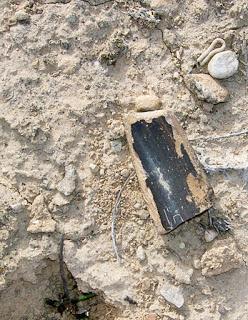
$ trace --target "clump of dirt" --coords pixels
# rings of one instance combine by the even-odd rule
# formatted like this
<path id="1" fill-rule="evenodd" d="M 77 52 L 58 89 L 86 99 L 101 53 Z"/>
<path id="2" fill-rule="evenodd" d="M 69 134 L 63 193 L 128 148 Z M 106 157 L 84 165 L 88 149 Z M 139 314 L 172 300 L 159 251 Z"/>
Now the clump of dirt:
<path id="1" fill-rule="evenodd" d="M 66 1 L 50 0 L 2 0 L 0 4 L 0 61 L 0 157 L 0 209 L 1 299 L 0 310 L 3 319 L 64 319 L 67 315 L 60 315 L 42 302 L 45 297 L 56 299 L 61 290 L 58 257 L 60 234 L 65 234 L 64 260 L 77 288 L 77 293 L 96 291 L 100 300 L 89 300 L 91 319 L 212 319 L 246 319 L 248 314 L 246 304 L 247 290 L 247 249 L 248 239 L 246 229 L 248 221 L 247 192 L 247 135 L 230 136 L 222 139 L 210 138 L 244 130 L 247 126 L 247 92 L 246 43 L 248 34 L 246 1 L 216 1 L 194 0 L 178 1 L 70 0 Z M 135 108 L 134 101 L 141 95 L 156 96 L 162 104 L 161 108 L 176 114 L 206 170 L 215 194 L 214 207 L 228 217 L 233 227 L 233 232 L 210 242 L 205 241 L 203 224 L 206 214 L 183 225 L 168 235 L 159 235 L 149 214 L 135 175 L 129 181 L 122 195 L 121 210 L 116 223 L 116 238 L 123 264 L 118 264 L 112 247 L 111 232 L 111 215 L 116 195 L 133 168 L 124 131 L 124 116 Z M 207 73 L 207 68 L 196 66 L 196 58 L 218 37 L 224 39 L 228 50 L 233 50 L 238 56 L 240 64 L 238 72 L 230 78 L 220 81 L 220 85 L 229 92 L 229 100 L 214 105 L 211 100 L 199 100 L 195 91 L 189 92 L 188 73 Z"/>

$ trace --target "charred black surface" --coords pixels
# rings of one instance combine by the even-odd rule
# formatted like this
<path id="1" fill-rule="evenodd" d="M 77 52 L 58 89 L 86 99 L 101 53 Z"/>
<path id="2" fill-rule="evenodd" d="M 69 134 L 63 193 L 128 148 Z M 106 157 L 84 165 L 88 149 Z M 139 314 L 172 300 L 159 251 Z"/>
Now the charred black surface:
<path id="1" fill-rule="evenodd" d="M 191 194 L 187 184 L 187 177 L 190 173 L 195 177 L 198 175 L 183 145 L 181 143 L 181 152 L 183 156 L 179 157 L 175 148 L 175 140 L 173 136 L 173 131 L 171 125 L 167 123 L 165 117 L 161 116 L 154 119 L 150 122 L 143 120 L 137 122 L 131 125 L 131 130 L 134 142 L 133 146 L 141 161 L 143 167 L 147 175 L 146 184 L 151 191 L 158 210 L 163 227 L 167 230 L 172 230 L 185 221 L 190 219 L 200 212 L 193 199 L 187 200 Z"/>

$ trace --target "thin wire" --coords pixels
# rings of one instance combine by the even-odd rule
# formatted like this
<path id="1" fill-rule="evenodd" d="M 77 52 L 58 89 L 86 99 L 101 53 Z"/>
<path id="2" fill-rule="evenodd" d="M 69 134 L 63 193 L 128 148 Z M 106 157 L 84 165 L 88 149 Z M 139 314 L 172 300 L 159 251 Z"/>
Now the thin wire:
<path id="1" fill-rule="evenodd" d="M 197 141 L 201 140 L 208 141 L 213 141 L 218 140 L 225 139 L 229 138 L 243 135 L 247 135 L 248 134 L 248 130 L 242 130 L 244 131 L 235 132 L 228 134 L 220 136 L 215 136 L 199 137 L 191 139 L 188 140 L 191 141 Z"/>
<path id="2" fill-rule="evenodd" d="M 116 240 L 116 233 L 115 229 L 117 216 L 118 216 L 119 208 L 122 192 L 123 192 L 130 179 L 134 174 L 134 171 L 132 171 L 126 179 L 122 187 L 118 193 L 116 199 L 115 204 L 112 211 L 112 219 L 111 232 L 113 249 L 115 253 L 116 257 L 118 263 L 121 264 L 121 258 L 119 254 L 118 248 Z"/>

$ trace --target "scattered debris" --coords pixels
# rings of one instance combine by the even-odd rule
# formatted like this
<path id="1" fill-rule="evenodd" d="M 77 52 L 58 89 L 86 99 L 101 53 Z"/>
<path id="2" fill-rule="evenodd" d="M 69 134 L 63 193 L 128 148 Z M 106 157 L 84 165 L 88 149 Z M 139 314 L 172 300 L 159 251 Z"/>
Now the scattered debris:
<path id="1" fill-rule="evenodd" d="M 164 297 L 164 299 L 178 308 L 181 308 L 184 304 L 184 296 L 183 296 L 181 288 L 173 285 L 168 282 L 165 282 L 160 290 L 160 294 Z"/>
<path id="2" fill-rule="evenodd" d="M 171 231 L 184 222 L 211 207 L 210 195 L 212 191 L 207 182 L 207 179 L 188 142 L 185 134 L 174 116 L 168 116 L 164 110 L 141 113 L 130 113 L 127 117 L 126 121 L 127 125 L 126 128 L 127 138 L 139 181 L 150 212 L 158 228 L 159 232 L 163 233 Z"/>
<path id="3" fill-rule="evenodd" d="M 212 248 L 206 251 L 203 255 L 201 259 L 202 275 L 210 277 L 224 273 L 229 271 L 235 268 L 238 268 L 242 263 L 242 257 L 237 248 L 234 242 L 230 240 L 219 240 L 214 243 Z"/>
<path id="4" fill-rule="evenodd" d="M 208 69 L 209 73 L 213 78 L 220 79 L 224 79 L 228 78 L 232 76 L 236 73 L 238 69 L 239 63 L 237 56 L 233 51 L 228 50 L 216 54 L 210 61 L 208 65 Z"/>
<path id="5" fill-rule="evenodd" d="M 64 177 L 58 184 L 57 189 L 66 196 L 67 196 L 71 195 L 74 191 L 76 187 L 77 176 L 75 167 L 73 165 L 69 165 L 65 167 L 65 173 Z"/>
<path id="6" fill-rule="evenodd" d="M 203 100 L 210 103 L 216 104 L 227 101 L 229 97 L 229 93 L 227 89 L 223 87 L 215 80 L 209 75 L 205 74 L 191 74 L 185 76 L 185 82 L 188 88 L 201 100 Z"/>
<path id="7" fill-rule="evenodd" d="M 219 233 L 223 233 L 227 232 L 231 230 L 231 226 L 230 222 L 227 218 L 215 216 L 211 216 L 210 214 L 210 225 Z"/>
<path id="8" fill-rule="evenodd" d="M 125 36 L 123 33 L 119 32 L 114 32 L 111 36 L 107 43 L 105 43 L 99 55 L 99 60 L 102 64 L 113 65 L 116 63 L 118 58 L 124 53 L 127 48 L 127 46 L 124 40 Z"/>
<path id="9" fill-rule="evenodd" d="M 153 94 L 149 95 L 146 95 L 138 96 L 135 101 L 135 110 L 138 111 L 151 111 L 160 109 L 162 104 L 161 100 L 155 95 Z"/>
<path id="10" fill-rule="evenodd" d="M 214 240 L 218 235 L 218 232 L 214 231 L 216 230 L 210 229 L 206 229 L 204 233 L 204 237 L 206 242 L 210 242 Z"/>
<path id="11" fill-rule="evenodd" d="M 124 299 L 125 302 L 126 300 L 129 304 L 136 305 L 137 305 L 137 302 L 130 297 L 128 296 L 127 295 Z"/>
<path id="12" fill-rule="evenodd" d="M 145 8 L 141 8 L 137 9 L 129 10 L 128 15 L 145 27 L 152 28 L 156 27 L 160 22 L 161 20 L 158 14 L 153 10 L 152 10 Z"/>

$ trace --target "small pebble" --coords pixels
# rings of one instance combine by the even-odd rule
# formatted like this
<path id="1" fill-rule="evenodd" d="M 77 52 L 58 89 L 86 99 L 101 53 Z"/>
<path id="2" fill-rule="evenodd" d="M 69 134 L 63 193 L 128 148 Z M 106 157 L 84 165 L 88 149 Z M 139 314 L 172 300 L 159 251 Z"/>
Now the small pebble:
<path id="1" fill-rule="evenodd" d="M 121 175 L 126 178 L 129 176 L 129 170 L 128 169 L 124 169 L 122 170 L 121 171 Z"/>
<path id="2" fill-rule="evenodd" d="M 200 259 L 196 258 L 193 260 L 193 264 L 194 268 L 198 270 L 201 269 L 201 263 Z"/>
<path id="3" fill-rule="evenodd" d="M 161 108 L 162 103 L 160 99 L 155 95 L 151 94 L 153 95 L 143 95 L 136 98 L 135 103 L 135 107 L 136 111 L 148 111 L 157 110 Z"/>
<path id="4" fill-rule="evenodd" d="M 205 232 L 204 237 L 206 242 L 210 242 L 214 240 L 218 235 L 218 234 L 215 230 L 211 229 L 209 229 L 205 230 Z"/>
<path id="5" fill-rule="evenodd" d="M 141 209 L 142 207 L 141 203 L 137 202 L 134 204 L 134 208 L 137 209 Z"/>
<path id="6" fill-rule="evenodd" d="M 28 23 L 30 21 L 30 17 L 28 13 L 27 14 L 24 10 L 20 10 L 15 13 L 15 17 L 16 21 L 20 22 L 21 23 Z"/>
<path id="7" fill-rule="evenodd" d="M 91 163 L 90 162 L 89 167 L 92 173 L 97 173 L 99 169 L 97 165 L 93 163 Z"/>
<path id="8" fill-rule="evenodd" d="M 164 284 L 160 291 L 160 293 L 164 298 L 166 300 L 170 303 L 174 305 L 178 308 L 180 308 L 183 306 L 184 302 L 184 298 L 180 287 L 175 286 L 167 282 L 167 283 Z"/>
<path id="9" fill-rule="evenodd" d="M 232 76 L 237 72 L 239 64 L 236 53 L 232 51 L 228 50 L 216 54 L 210 61 L 208 65 L 208 71 L 211 76 L 217 79 L 223 79 L 228 78 Z"/>
<path id="10" fill-rule="evenodd" d="M 184 242 L 180 242 L 179 245 L 180 250 L 181 249 L 185 249 L 186 246 Z"/>
<path id="11" fill-rule="evenodd" d="M 110 142 L 112 150 L 114 153 L 118 153 L 121 152 L 122 148 L 122 142 L 120 140 L 116 139 L 117 140 L 114 140 Z"/>
<path id="12" fill-rule="evenodd" d="M 136 252 L 137 259 L 142 262 L 146 259 L 146 254 L 142 246 L 139 246 Z"/>
<path id="13" fill-rule="evenodd" d="M 142 210 L 138 210 L 135 214 L 142 220 L 147 220 L 149 217 L 150 216 L 148 211 L 144 209 Z"/>
<path id="14" fill-rule="evenodd" d="M 149 314 L 145 316 L 145 320 L 157 320 L 158 318 L 158 316 L 154 313 L 150 313 L 152 314 Z"/>

